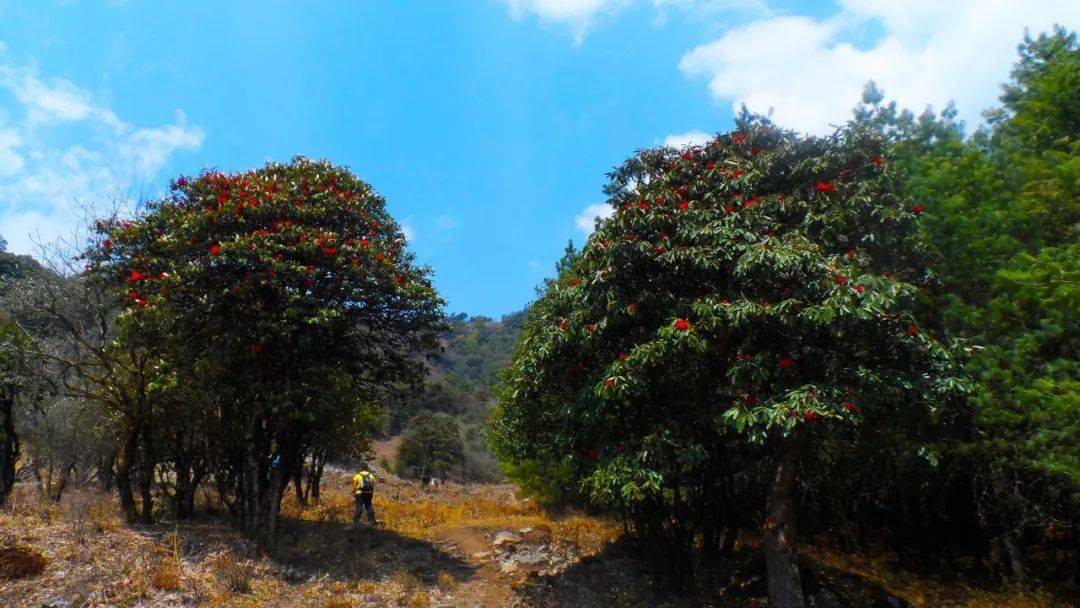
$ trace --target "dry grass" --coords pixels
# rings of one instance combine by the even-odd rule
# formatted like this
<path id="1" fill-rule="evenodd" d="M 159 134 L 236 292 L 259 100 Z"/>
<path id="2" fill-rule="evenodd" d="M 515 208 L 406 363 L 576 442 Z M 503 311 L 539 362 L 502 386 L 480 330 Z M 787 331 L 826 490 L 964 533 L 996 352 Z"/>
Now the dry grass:
<path id="1" fill-rule="evenodd" d="M 1062 608 L 1073 606 L 1073 603 L 1063 603 L 1063 598 L 1045 593 L 1033 593 L 1005 588 L 999 589 L 981 589 L 951 581 L 946 581 L 897 569 L 888 562 L 888 556 L 879 552 L 872 556 L 844 554 L 808 546 L 802 553 L 819 563 L 873 582 L 890 594 L 902 599 L 918 608 L 935 608 L 944 606 L 960 608 Z"/>
<path id="2" fill-rule="evenodd" d="M 44 555 L 35 548 L 23 545 L 15 545 L 0 548 L 0 578 L 8 580 L 14 580 L 36 576 L 43 572 L 48 562 Z"/>
<path id="3" fill-rule="evenodd" d="M 251 565 L 242 561 L 230 551 L 226 551 L 219 554 L 209 560 L 211 571 L 216 579 L 229 591 L 235 593 L 248 593 L 252 592 L 253 572 Z"/>
<path id="4" fill-rule="evenodd" d="M 151 575 L 150 583 L 154 588 L 166 591 L 179 591 L 182 587 L 182 569 L 180 565 L 171 559 L 161 560 Z"/>

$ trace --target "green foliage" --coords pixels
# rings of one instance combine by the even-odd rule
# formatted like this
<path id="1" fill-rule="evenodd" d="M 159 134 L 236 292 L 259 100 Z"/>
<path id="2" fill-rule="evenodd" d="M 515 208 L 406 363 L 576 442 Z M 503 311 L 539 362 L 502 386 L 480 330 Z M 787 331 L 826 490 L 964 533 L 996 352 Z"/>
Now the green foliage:
<path id="1" fill-rule="evenodd" d="M 256 171 L 229 175 L 211 171 L 194 179 L 180 178 L 174 184 L 173 195 L 150 204 L 145 215 L 133 221 L 99 221 L 97 245 L 87 253 L 90 278 L 110 287 L 128 305 L 118 320 L 121 345 L 128 343 L 125 336 L 153 336 L 165 373 L 162 387 L 177 386 L 185 398 L 171 401 L 165 418 L 190 421 L 195 437 L 208 436 L 207 455 L 220 481 L 245 480 L 233 488 L 242 504 L 260 504 L 243 512 L 244 527 L 272 539 L 277 508 L 274 497 L 308 450 L 341 434 L 340 429 L 370 429 L 379 413 L 373 405 L 391 396 L 392 391 L 418 385 L 423 369 L 415 354 L 434 348 L 442 305 L 428 278 L 429 269 L 415 266 L 399 227 L 385 210 L 385 201 L 348 171 L 328 163 L 298 158 L 289 164 L 271 163 Z"/>
<path id="2" fill-rule="evenodd" d="M 456 467 L 460 466 L 464 459 L 464 447 L 461 437 L 461 428 L 455 419 L 444 413 L 423 412 L 411 420 L 398 449 L 397 458 L 397 471 L 401 472 L 410 471 L 415 478 L 426 479 L 433 477 L 444 478 Z"/>
<path id="3" fill-rule="evenodd" d="M 639 534 L 662 534 L 686 543 L 716 527 L 721 503 L 752 499 L 734 490 L 735 463 L 753 470 L 757 461 L 792 457 L 806 468 L 866 447 L 915 451 L 926 430 L 955 414 L 954 397 L 965 388 L 954 372 L 955 348 L 920 317 L 920 303 L 934 284 L 917 231 L 920 208 L 901 193 L 900 173 L 890 164 L 886 143 L 869 120 L 854 122 L 829 139 L 803 138 L 744 114 L 737 132 L 720 136 L 699 149 L 644 151 L 613 172 L 607 191 L 616 213 L 601 225 L 532 306 L 493 415 L 493 442 L 498 454 L 513 467 L 528 463 L 552 469 L 570 469 L 594 503 L 627 513 Z"/>

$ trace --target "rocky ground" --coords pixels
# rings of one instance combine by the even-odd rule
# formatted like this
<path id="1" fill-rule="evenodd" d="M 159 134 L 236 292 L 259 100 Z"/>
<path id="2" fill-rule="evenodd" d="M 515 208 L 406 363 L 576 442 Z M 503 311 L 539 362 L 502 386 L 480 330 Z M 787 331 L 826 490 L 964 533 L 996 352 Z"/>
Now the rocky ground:
<path id="1" fill-rule="evenodd" d="M 512 486 L 447 484 L 434 489 L 391 477 L 382 478 L 375 502 L 381 525 L 352 524 L 348 473 L 331 469 L 320 503 L 305 508 L 286 500 L 280 545 L 270 558 L 229 527 L 218 514 L 206 513 L 186 523 L 164 520 L 153 526 L 128 526 L 119 521 L 114 497 L 88 491 L 70 491 L 59 504 L 40 500 L 27 488 L 20 489 L 10 507 L 0 514 L 0 577 L 0 606 L 26 608 L 80 608 L 86 606 L 164 607 L 168 606 L 337 608 L 376 606 L 492 608 L 722 606 L 767 606 L 754 552 L 749 549 L 705 577 L 707 589 L 688 589 L 676 594 L 654 584 L 615 522 L 577 513 L 552 514 L 516 494 Z M 982 590 L 890 572 L 886 561 L 809 550 L 810 572 L 823 589 L 812 598 L 816 607 L 988 606 L 1042 607 L 1071 605 L 1064 598 Z M 214 509 L 214 499 L 204 494 L 202 509 Z"/>

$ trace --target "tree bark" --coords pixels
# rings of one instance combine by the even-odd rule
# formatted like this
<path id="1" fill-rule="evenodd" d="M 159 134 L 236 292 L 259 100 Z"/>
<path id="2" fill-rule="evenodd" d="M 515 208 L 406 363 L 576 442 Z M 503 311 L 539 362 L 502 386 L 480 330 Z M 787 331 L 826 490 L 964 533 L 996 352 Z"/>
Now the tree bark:
<path id="1" fill-rule="evenodd" d="M 141 500 L 140 522 L 144 524 L 154 524 L 152 491 L 155 464 L 149 441 L 150 443 L 149 433 L 144 433 L 143 444 L 138 479 L 138 483 Z"/>
<path id="2" fill-rule="evenodd" d="M 134 464 L 134 459 L 138 442 L 138 434 L 136 430 L 128 429 L 124 443 L 119 451 L 116 462 L 116 482 L 121 509 L 128 523 L 134 523 L 137 517 L 136 506 L 132 490 L 131 475 Z"/>
<path id="3" fill-rule="evenodd" d="M 767 573 L 767 583 L 770 605 L 776 608 L 805 608 L 805 599 L 802 589 L 797 560 L 796 515 L 794 509 L 793 493 L 795 478 L 793 457 L 788 449 L 783 449 L 773 479 L 769 487 L 766 508 L 767 519 L 765 524 L 764 545 Z"/>
<path id="4" fill-rule="evenodd" d="M 20 447 L 14 424 L 14 395 L 11 391 L 3 390 L 0 394 L 0 432 L 2 436 L 0 440 L 0 506 L 5 504 L 14 487 L 16 471 L 16 464 L 19 457 Z"/>

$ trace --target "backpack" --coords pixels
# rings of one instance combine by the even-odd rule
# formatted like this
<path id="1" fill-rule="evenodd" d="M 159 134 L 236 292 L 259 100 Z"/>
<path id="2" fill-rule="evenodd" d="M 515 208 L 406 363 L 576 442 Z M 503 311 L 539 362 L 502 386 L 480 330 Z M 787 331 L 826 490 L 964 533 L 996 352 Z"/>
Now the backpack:
<path id="1" fill-rule="evenodd" d="M 357 490 L 362 493 L 371 493 L 374 489 L 374 480 L 373 475 L 366 471 L 359 474 L 360 482 L 358 485 Z"/>

